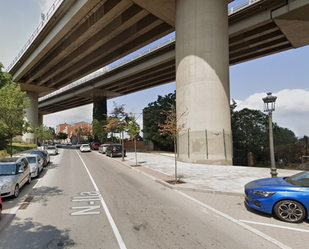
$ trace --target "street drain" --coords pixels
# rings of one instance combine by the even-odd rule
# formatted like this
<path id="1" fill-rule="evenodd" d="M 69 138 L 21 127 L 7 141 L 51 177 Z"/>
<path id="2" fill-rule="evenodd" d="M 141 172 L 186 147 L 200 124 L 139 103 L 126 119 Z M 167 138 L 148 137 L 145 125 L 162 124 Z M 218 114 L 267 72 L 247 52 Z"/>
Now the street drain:
<path id="1" fill-rule="evenodd" d="M 73 247 L 74 245 L 74 241 L 71 239 L 63 238 L 59 238 L 61 239 L 54 239 L 50 241 L 47 245 L 47 249 L 68 249 Z"/>
<path id="2" fill-rule="evenodd" d="M 33 200 L 34 196 L 28 196 L 25 200 L 24 202 L 31 202 Z"/>
<path id="3" fill-rule="evenodd" d="M 25 210 L 29 205 L 32 200 L 33 200 L 34 196 L 28 196 L 22 204 L 20 205 L 19 210 Z"/>
<path id="4" fill-rule="evenodd" d="M 30 203 L 22 203 L 19 208 L 19 210 L 24 210 L 28 207 Z"/>

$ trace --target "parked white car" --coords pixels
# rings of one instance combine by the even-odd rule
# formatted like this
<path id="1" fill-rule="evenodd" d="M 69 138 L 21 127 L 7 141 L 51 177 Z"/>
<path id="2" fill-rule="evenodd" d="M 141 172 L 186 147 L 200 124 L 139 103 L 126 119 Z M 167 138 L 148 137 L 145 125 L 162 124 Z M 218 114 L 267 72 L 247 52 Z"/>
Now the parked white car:
<path id="1" fill-rule="evenodd" d="M 40 172 L 43 170 L 44 164 L 44 159 L 40 156 L 36 154 L 23 154 L 20 156 L 22 156 L 26 157 L 29 163 L 30 167 L 31 176 L 32 178 L 37 177 L 38 177 Z"/>
<path id="2" fill-rule="evenodd" d="M 49 155 L 57 155 L 58 153 L 58 148 L 55 146 L 53 146 L 49 145 L 48 147 L 47 145 L 46 151 L 47 151 Z"/>
<path id="3" fill-rule="evenodd" d="M 83 152 L 91 152 L 91 148 L 90 148 L 89 144 L 82 144 L 80 148 L 80 151 Z"/>
<path id="4" fill-rule="evenodd" d="M 18 197 L 21 187 L 26 183 L 31 183 L 31 178 L 30 167 L 26 157 L 22 156 L 17 157 L 9 157 L 0 159 L 0 182 L 1 198 L 5 197 L 10 196 Z"/>

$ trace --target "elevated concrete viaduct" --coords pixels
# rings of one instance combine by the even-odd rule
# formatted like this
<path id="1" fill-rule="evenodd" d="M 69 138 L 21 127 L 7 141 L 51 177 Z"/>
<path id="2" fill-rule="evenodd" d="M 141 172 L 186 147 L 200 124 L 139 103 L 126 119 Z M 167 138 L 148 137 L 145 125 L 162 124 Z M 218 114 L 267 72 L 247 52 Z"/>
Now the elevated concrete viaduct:
<path id="1" fill-rule="evenodd" d="M 309 0 L 262 0 L 251 6 L 228 17 L 227 5 L 229 1 L 207 0 L 155 0 L 151 1 L 141 0 L 108 0 L 76 1 L 71 0 L 63 2 L 52 18 L 40 34 L 19 60 L 10 69 L 13 79 L 20 84 L 25 91 L 35 92 L 39 97 L 72 82 L 175 30 L 176 34 L 175 64 L 178 112 L 181 113 L 188 108 L 188 114 L 183 121 L 190 130 L 179 135 L 179 158 L 183 161 L 230 165 L 232 161 L 231 134 L 229 106 L 229 65 L 238 63 L 252 59 L 309 44 L 308 17 Z M 117 87 L 109 89 L 109 93 L 117 94 L 117 89 L 126 89 Z M 172 81 L 172 77 L 166 77 L 165 81 Z M 158 80 L 158 84 L 165 83 Z"/>

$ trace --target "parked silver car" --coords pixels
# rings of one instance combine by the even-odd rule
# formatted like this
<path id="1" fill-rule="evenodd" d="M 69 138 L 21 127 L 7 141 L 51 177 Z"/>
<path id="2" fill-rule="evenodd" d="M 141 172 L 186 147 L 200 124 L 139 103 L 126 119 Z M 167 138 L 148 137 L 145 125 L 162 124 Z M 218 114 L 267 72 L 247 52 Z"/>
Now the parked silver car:
<path id="1" fill-rule="evenodd" d="M 53 146 L 49 145 L 48 147 L 47 145 L 46 151 L 47 151 L 49 155 L 57 155 L 58 153 L 58 148 L 55 146 Z"/>
<path id="2" fill-rule="evenodd" d="M 1 197 L 5 197 L 10 196 L 18 197 L 21 187 L 26 183 L 31 184 L 31 179 L 30 166 L 25 156 L 19 156 L 21 157 L 16 157 L 0 158 L 0 183 Z"/>
<path id="3" fill-rule="evenodd" d="M 43 165 L 44 167 L 47 166 L 47 165 L 50 161 L 50 156 L 46 150 L 35 150 L 30 153 L 32 154 L 36 154 L 40 155 L 43 159 L 44 160 Z"/>
<path id="4" fill-rule="evenodd" d="M 89 144 L 82 144 L 80 148 L 80 151 L 83 152 L 91 152 L 91 148 L 90 148 Z"/>
<path id="5" fill-rule="evenodd" d="M 21 154 L 21 156 L 25 156 L 27 159 L 30 166 L 31 177 L 34 178 L 34 177 L 38 177 L 40 172 L 43 170 L 44 164 L 43 166 L 44 160 L 40 155 L 36 154 Z"/>
<path id="6" fill-rule="evenodd" d="M 105 154 L 106 150 L 109 145 L 110 144 L 101 144 L 98 150 L 99 153 Z"/>

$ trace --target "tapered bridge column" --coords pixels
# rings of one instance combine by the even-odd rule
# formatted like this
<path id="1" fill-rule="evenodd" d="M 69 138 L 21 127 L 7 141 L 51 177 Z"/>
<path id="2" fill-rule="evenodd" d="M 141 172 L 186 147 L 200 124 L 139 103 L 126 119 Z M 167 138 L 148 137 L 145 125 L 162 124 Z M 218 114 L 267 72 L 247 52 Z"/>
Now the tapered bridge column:
<path id="1" fill-rule="evenodd" d="M 231 131 L 230 108 L 229 69 L 228 26 L 228 14 L 227 1 L 213 0 L 176 0 L 176 89 L 177 111 L 179 116 L 187 110 L 187 114 L 178 124 L 185 122 L 188 130 L 180 132 L 178 141 L 179 159 L 186 162 L 203 163 L 226 165 L 232 165 L 232 144 Z"/>
<path id="2" fill-rule="evenodd" d="M 26 120 L 36 125 L 38 125 L 38 93 L 34 92 L 27 92 L 26 95 L 30 100 L 30 107 L 25 110 L 26 112 Z M 25 133 L 22 138 L 24 142 L 29 143 L 27 144 L 34 143 L 35 143 L 35 134 L 33 133 Z"/>

